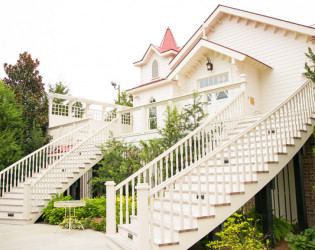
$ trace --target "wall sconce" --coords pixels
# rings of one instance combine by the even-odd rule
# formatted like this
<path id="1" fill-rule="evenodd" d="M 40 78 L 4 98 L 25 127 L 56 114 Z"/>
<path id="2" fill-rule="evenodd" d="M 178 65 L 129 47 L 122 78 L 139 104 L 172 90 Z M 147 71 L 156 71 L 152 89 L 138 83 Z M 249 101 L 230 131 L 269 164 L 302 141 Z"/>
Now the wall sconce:
<path id="1" fill-rule="evenodd" d="M 212 71 L 213 69 L 213 63 L 212 65 L 211 60 L 208 56 L 207 60 L 209 61 L 206 63 L 207 69 L 208 71 Z"/>

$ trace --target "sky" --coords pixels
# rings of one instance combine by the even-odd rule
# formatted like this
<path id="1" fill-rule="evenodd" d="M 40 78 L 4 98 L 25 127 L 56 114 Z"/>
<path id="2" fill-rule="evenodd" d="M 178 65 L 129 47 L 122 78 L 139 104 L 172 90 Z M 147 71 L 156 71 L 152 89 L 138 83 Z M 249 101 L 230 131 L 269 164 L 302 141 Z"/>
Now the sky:
<path id="1" fill-rule="evenodd" d="M 132 64 L 141 59 L 150 44 L 160 45 L 166 29 L 170 27 L 177 43 L 180 46 L 184 45 L 187 41 L 217 6 L 219 4 L 225 5 L 293 22 L 305 25 L 315 25 L 315 0 L 302 0 L 296 1 L 288 0 L 166 0 L 26 0 L 0 0 L 0 80 L 6 76 L 3 67 L 4 63 L 15 64 L 20 54 L 26 51 L 32 55 L 33 59 L 37 58 L 40 62 L 39 71 L 46 86 L 61 81 L 69 87 L 73 96 L 113 103 L 117 93 L 111 85 L 112 80 L 120 85 L 122 90 L 127 90 L 140 84 L 140 70 Z"/>

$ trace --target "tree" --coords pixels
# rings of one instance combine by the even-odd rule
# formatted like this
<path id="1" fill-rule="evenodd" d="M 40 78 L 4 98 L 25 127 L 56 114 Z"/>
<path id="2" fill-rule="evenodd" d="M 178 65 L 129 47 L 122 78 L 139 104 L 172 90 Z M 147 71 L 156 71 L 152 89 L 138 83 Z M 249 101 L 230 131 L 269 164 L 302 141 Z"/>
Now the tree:
<path id="1" fill-rule="evenodd" d="M 305 64 L 305 68 L 307 71 L 305 74 L 306 77 L 310 79 L 315 83 L 315 66 L 313 66 L 313 68 L 312 70 L 306 62 Z M 309 54 L 305 53 L 306 56 L 312 61 L 313 65 L 315 65 L 315 57 L 314 53 L 313 53 L 311 48 L 309 46 L 308 50 Z"/>
<path id="2" fill-rule="evenodd" d="M 141 166 L 140 161 L 140 150 L 137 146 L 129 144 L 123 141 L 119 141 L 113 138 L 105 142 L 106 143 L 101 147 L 103 154 L 103 160 L 99 164 L 98 169 L 94 170 L 95 175 L 92 179 L 92 186 L 94 190 L 97 194 L 99 196 L 105 193 L 105 189 L 104 182 L 111 180 L 116 182 L 114 183 L 119 183 L 125 179 L 138 170 Z"/>
<path id="3" fill-rule="evenodd" d="M 59 94 L 66 95 L 70 95 L 70 90 L 68 86 L 61 81 L 60 81 L 53 85 L 51 84 L 47 85 L 49 86 L 49 93 Z M 54 102 L 57 104 L 64 104 L 65 100 L 56 98 L 55 97 Z"/>
<path id="4" fill-rule="evenodd" d="M 196 90 L 195 92 L 194 90 L 193 97 L 193 102 L 194 103 L 185 105 L 183 109 L 183 117 L 186 130 L 191 131 L 195 130 L 196 128 L 200 126 L 201 122 L 206 115 L 203 110 L 201 99 L 201 97 Z"/>
<path id="5" fill-rule="evenodd" d="M 41 131 L 37 135 L 45 138 L 43 141 L 47 142 L 49 137 L 47 136 L 48 120 L 48 101 L 42 80 L 42 76 L 39 75 L 38 67 L 40 63 L 38 59 L 33 60 L 30 54 L 26 52 L 20 54 L 17 63 L 13 65 L 4 64 L 4 70 L 7 75 L 4 79 L 5 85 L 11 88 L 14 92 L 18 101 L 23 107 L 23 111 L 22 118 L 24 122 L 22 129 L 23 133 L 24 133 L 25 145 L 30 141 L 34 129 L 38 129 Z"/>
<path id="6" fill-rule="evenodd" d="M 115 104 L 122 105 L 126 106 L 133 107 L 133 97 L 132 95 L 128 95 L 125 91 L 122 91 L 118 96 L 118 100 L 115 99 Z"/>
<path id="7" fill-rule="evenodd" d="M 14 92 L 3 84 L 0 80 L 0 171 L 11 164 L 20 159 L 23 154 L 22 146 L 23 138 L 23 134 L 20 128 L 23 126 L 22 114 L 23 110 L 22 106 L 16 100 Z"/>
<path id="8" fill-rule="evenodd" d="M 168 149 L 182 138 L 184 137 L 183 116 L 184 118 L 183 114 L 178 113 L 176 106 L 172 109 L 168 104 L 165 112 L 164 127 L 160 129 L 159 128 L 159 133 L 163 138 L 162 143 L 164 147 L 164 148 Z"/>

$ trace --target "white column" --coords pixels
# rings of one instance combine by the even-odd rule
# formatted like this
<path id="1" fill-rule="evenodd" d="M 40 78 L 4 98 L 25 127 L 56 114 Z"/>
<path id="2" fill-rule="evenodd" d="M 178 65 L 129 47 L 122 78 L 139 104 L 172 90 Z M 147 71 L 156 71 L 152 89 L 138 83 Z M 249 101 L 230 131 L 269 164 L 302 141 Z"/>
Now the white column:
<path id="1" fill-rule="evenodd" d="M 146 250 L 150 249 L 149 236 L 149 212 L 148 201 L 149 187 L 147 183 L 139 183 L 136 187 L 137 193 L 137 213 L 138 229 L 137 236 L 138 234 L 137 240 L 138 238 L 138 249 L 141 250 Z"/>
<path id="2" fill-rule="evenodd" d="M 30 185 L 32 185 L 28 183 L 24 183 L 24 187 L 23 204 L 23 216 L 25 220 L 30 219 L 30 209 L 31 211 L 30 206 L 31 206 L 30 199 Z"/>
<path id="3" fill-rule="evenodd" d="M 111 235 L 115 234 L 116 232 L 116 201 L 115 186 L 115 182 L 113 181 L 108 181 L 105 183 L 106 187 L 106 234 Z"/>
<path id="4" fill-rule="evenodd" d="M 49 114 L 48 112 L 49 127 L 50 127 L 52 120 L 52 112 L 53 98 L 51 97 L 49 97 Z"/>

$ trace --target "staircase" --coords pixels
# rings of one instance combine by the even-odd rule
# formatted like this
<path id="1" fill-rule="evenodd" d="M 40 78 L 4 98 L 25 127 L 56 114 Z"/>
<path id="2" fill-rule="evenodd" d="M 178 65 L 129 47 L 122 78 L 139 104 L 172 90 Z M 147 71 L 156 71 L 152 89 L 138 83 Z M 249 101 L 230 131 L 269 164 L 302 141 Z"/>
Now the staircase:
<path id="1" fill-rule="evenodd" d="M 242 110 L 244 106 L 244 93 L 240 93 L 235 99 L 214 116 L 171 148 L 147 165 L 121 183 L 116 186 L 114 182 L 106 182 L 107 196 L 106 245 L 110 249 L 186 249 L 193 245 L 225 220 L 243 205 L 276 176 L 301 148 L 312 133 L 315 122 L 315 108 L 314 83 L 307 80 L 296 92 L 274 109 L 258 119 L 245 119 Z M 120 195 L 118 207 L 119 209 L 118 232 L 116 232 L 116 194 Z M 131 200 L 130 204 L 123 204 L 123 195 Z"/>
<path id="2" fill-rule="evenodd" d="M 54 195 L 62 193 L 67 189 L 79 178 L 98 162 L 102 159 L 102 155 L 101 150 L 97 147 L 103 143 L 111 136 L 118 136 L 119 127 L 121 124 L 120 118 L 116 118 L 110 122 L 102 125 L 98 130 L 92 121 L 55 140 L 27 156 L 0 172 L 0 223 L 13 224 L 24 224 L 33 223 L 42 215 L 42 210 L 48 203 Z"/>

